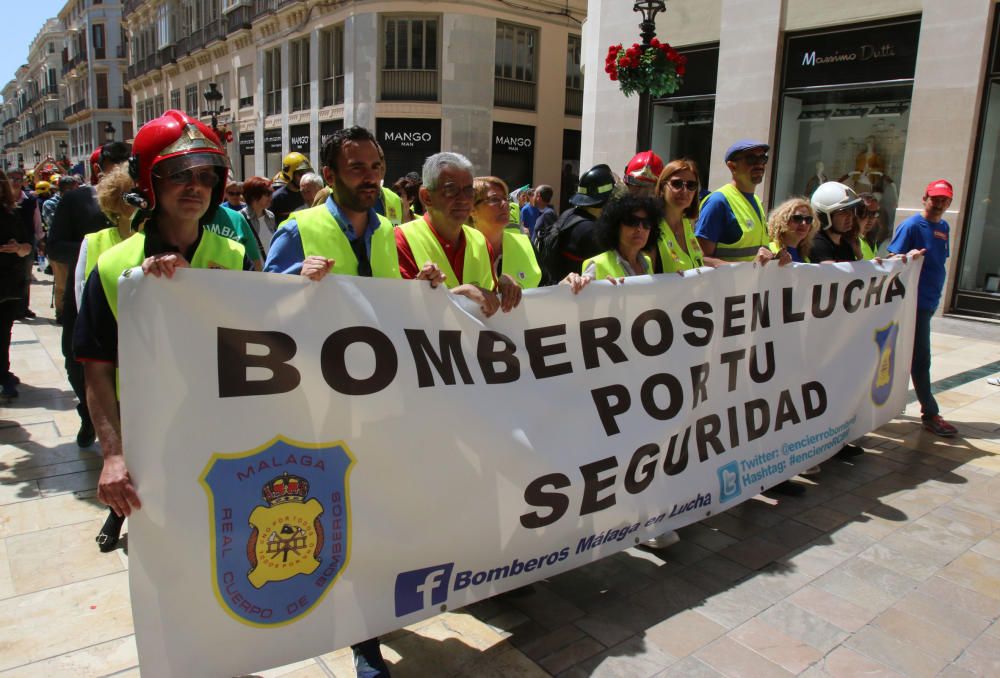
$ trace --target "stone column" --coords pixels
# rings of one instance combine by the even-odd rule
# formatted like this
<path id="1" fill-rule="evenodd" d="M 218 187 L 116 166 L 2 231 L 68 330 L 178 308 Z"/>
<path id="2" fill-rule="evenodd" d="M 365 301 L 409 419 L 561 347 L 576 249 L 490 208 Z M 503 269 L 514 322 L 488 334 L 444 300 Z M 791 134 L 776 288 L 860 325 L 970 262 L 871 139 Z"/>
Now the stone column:
<path id="1" fill-rule="evenodd" d="M 378 50 L 380 42 L 380 25 L 378 13 L 360 13 L 346 18 L 344 31 L 345 87 L 344 126 L 360 125 L 374 132 L 375 128 L 375 107 L 378 96 L 378 71 L 379 65 Z"/>
<path id="2" fill-rule="evenodd" d="M 441 73 L 442 150 L 461 153 L 471 160 L 478 175 L 489 175 L 491 164 L 492 140 L 496 19 L 485 16 L 445 13 L 443 17 L 441 34 L 442 52 L 440 61 Z"/>

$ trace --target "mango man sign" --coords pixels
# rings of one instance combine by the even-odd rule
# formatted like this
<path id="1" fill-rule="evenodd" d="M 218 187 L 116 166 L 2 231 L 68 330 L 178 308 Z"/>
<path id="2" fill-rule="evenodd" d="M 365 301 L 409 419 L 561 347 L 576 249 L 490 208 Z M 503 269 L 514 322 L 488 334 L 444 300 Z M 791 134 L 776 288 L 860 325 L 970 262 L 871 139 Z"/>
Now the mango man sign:
<path id="1" fill-rule="evenodd" d="M 453 295 L 417 282 L 332 276 L 318 284 L 299 277 L 240 272 L 180 270 L 173 280 L 126 278 L 119 289 L 124 452 L 144 506 L 130 520 L 130 577 L 138 648 L 144 676 L 236 675 L 315 656 L 584 564 L 731 507 L 833 455 L 843 444 L 889 421 L 905 404 L 919 261 L 758 268 L 748 265 L 592 285 L 576 297 L 565 286 L 528 291 L 517 310 L 488 319 Z"/>

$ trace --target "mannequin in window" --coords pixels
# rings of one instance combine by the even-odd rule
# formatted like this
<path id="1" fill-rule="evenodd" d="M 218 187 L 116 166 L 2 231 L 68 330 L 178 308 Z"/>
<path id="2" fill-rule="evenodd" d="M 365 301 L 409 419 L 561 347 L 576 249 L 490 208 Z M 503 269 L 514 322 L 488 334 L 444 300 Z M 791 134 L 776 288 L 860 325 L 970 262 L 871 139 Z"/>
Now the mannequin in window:
<path id="1" fill-rule="evenodd" d="M 808 197 L 811 196 L 818 186 L 828 181 L 827 175 L 825 173 L 825 167 L 824 162 L 821 160 L 815 163 L 815 174 L 809 178 L 806 184 L 804 195 Z"/>

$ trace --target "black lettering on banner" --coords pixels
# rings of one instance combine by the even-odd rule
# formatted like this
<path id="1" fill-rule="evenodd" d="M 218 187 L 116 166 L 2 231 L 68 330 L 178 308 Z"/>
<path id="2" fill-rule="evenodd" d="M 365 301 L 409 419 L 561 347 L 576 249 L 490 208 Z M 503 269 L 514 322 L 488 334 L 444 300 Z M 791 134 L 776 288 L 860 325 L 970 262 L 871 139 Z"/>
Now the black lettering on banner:
<path id="1" fill-rule="evenodd" d="M 641 388 L 641 401 L 646 412 L 653 418 L 660 421 L 665 421 L 671 419 L 677 415 L 683 404 L 683 391 L 679 381 L 670 373 L 658 373 L 651 376 L 644 381 Z M 660 407 L 656 402 L 654 391 L 659 386 L 666 387 L 668 394 L 668 400 L 665 407 Z"/>
<path id="2" fill-rule="evenodd" d="M 759 364 L 757 346 L 755 345 L 751 347 L 749 366 L 751 379 L 756 383 L 764 383 L 770 380 L 775 375 L 776 367 L 776 362 L 774 356 L 774 349 L 772 340 L 764 343 L 765 362 L 766 368 L 761 370 Z"/>
<path id="3" fill-rule="evenodd" d="M 683 438 L 680 447 L 677 446 L 678 434 L 676 433 L 671 436 L 666 454 L 664 460 L 663 470 L 668 475 L 676 475 L 684 471 L 688 462 L 688 445 L 691 428 L 687 426 L 684 430 Z"/>
<path id="4" fill-rule="evenodd" d="M 787 389 L 780 392 L 774 428 L 776 432 L 781 430 L 786 423 L 799 424 L 801 420 L 795 408 L 794 403 L 788 390 Z"/>
<path id="5" fill-rule="evenodd" d="M 745 324 L 736 324 L 735 321 L 743 319 L 746 315 L 742 306 L 746 301 L 746 296 L 730 296 L 724 298 L 723 333 L 723 337 L 730 337 L 744 334 L 746 329 Z"/>
<path id="6" fill-rule="evenodd" d="M 558 376 L 572 373 L 572 366 L 570 362 L 564 362 L 552 364 L 546 364 L 546 358 L 556 355 L 566 353 L 567 349 L 565 342 L 554 343 L 547 345 L 543 344 L 544 339 L 563 336 L 566 332 L 566 325 L 562 324 L 528 329 L 524 332 L 525 346 L 529 356 L 529 361 L 534 377 L 540 379 Z"/>
<path id="7" fill-rule="evenodd" d="M 794 288 L 788 287 L 782 288 L 782 308 L 783 322 L 786 324 L 803 321 L 805 317 L 805 312 L 796 312 L 793 310 L 794 292 Z"/>
<path id="8" fill-rule="evenodd" d="M 639 314 L 632 325 L 631 334 L 633 343 L 637 351 L 643 355 L 649 357 L 659 356 L 669 350 L 673 340 L 673 330 L 671 322 L 666 312 L 660 309 L 651 309 Z M 645 330 L 648 323 L 658 324 L 660 332 L 659 340 L 655 343 L 651 343 L 647 340 Z"/>
<path id="9" fill-rule="evenodd" d="M 721 427 L 721 420 L 718 415 L 712 414 L 697 420 L 696 425 L 696 441 L 697 449 L 700 461 L 705 462 L 709 459 L 707 449 L 710 444 L 716 455 L 720 455 L 724 453 L 725 449 L 718 437 Z"/>
<path id="10" fill-rule="evenodd" d="M 615 475 L 601 478 L 600 473 L 617 468 L 618 463 L 616 457 L 612 456 L 601 460 L 580 466 L 580 470 L 584 480 L 584 487 L 580 510 L 581 516 L 600 511 L 616 505 L 616 499 L 613 492 L 607 496 L 599 497 L 601 491 L 614 486 L 615 482 Z"/>
<path id="11" fill-rule="evenodd" d="M 744 407 L 747 433 L 747 442 L 751 442 L 764 436 L 768 431 L 770 419 L 770 407 L 768 402 L 763 399 L 755 399 L 745 403 Z"/>
<path id="12" fill-rule="evenodd" d="M 898 273 L 890 277 L 888 289 L 885 297 L 884 302 L 889 303 L 893 301 L 896 296 L 902 296 L 905 300 L 906 290 L 905 286 L 901 280 Z"/>
<path id="13" fill-rule="evenodd" d="M 415 329 L 404 329 L 413 357 L 418 379 L 418 386 L 422 388 L 434 386 L 435 381 L 431 368 L 431 364 L 445 385 L 456 385 L 455 371 L 457 370 L 465 385 L 473 384 L 473 380 L 461 348 L 461 330 L 439 330 L 439 352 L 435 351 L 424 331 Z"/>
<path id="14" fill-rule="evenodd" d="M 643 445 L 636 450 L 630 461 L 624 481 L 625 490 L 631 494 L 638 494 L 647 488 L 654 479 L 656 463 L 655 457 L 659 454 L 660 450 L 658 445 L 650 443 Z M 640 468 L 640 464 L 644 459 L 648 460 Z M 641 470 L 641 478 L 636 475 Z"/>
<path id="15" fill-rule="evenodd" d="M 770 328 L 769 291 L 764 291 L 763 295 L 756 291 L 752 296 L 751 332 L 756 331 L 760 328 Z"/>
<path id="16" fill-rule="evenodd" d="M 820 382 L 812 381 L 804 384 L 801 386 L 804 412 L 807 420 L 816 418 L 824 414 L 827 408 L 827 395 L 824 387 Z M 812 398 L 813 394 L 816 398 L 815 404 Z"/>
<path id="17" fill-rule="evenodd" d="M 708 302 L 700 301 L 687 304 L 682 311 L 682 322 L 693 330 L 702 330 L 701 334 L 694 331 L 687 332 L 683 335 L 686 342 L 693 347 L 702 347 L 710 343 L 714 333 L 714 324 L 711 317 L 712 307 Z"/>
<path id="18" fill-rule="evenodd" d="M 615 384 L 591 390 L 591 393 L 606 435 L 610 436 L 620 433 L 620 429 L 615 420 L 617 416 L 626 412 L 632 403 L 629 391 L 624 385 Z"/>
<path id="19" fill-rule="evenodd" d="M 566 475 L 559 473 L 553 473 L 538 477 L 529 484 L 525 490 L 524 499 L 529 506 L 550 509 L 549 513 L 543 516 L 537 511 L 520 515 L 520 521 L 523 527 L 530 529 L 544 527 L 557 521 L 565 514 L 569 506 L 569 497 L 560 492 L 547 492 L 546 488 L 557 490 L 569 487 L 571 483 Z"/>
<path id="20" fill-rule="evenodd" d="M 520 364 L 515 354 L 516 347 L 513 341 L 501 333 L 490 330 L 484 330 L 480 332 L 477 348 L 477 356 L 480 368 L 487 384 L 497 384 L 510 383 L 518 380 L 520 376 Z M 497 371 L 498 364 L 505 368 Z M 503 348 L 497 349 L 499 343 Z"/>
<path id="21" fill-rule="evenodd" d="M 253 331 L 219 327 L 217 333 L 218 388 L 220 398 L 280 394 L 294 390 L 300 384 L 301 376 L 298 370 L 287 362 L 296 355 L 297 347 L 291 336 L 279 331 Z M 265 379 L 249 380 L 247 376 L 248 367 L 264 368 L 271 372 L 271 376 Z M 267 351 L 265 355 L 253 355 L 246 352 L 250 344 L 266 347 Z"/>
<path id="22" fill-rule="evenodd" d="M 710 372 L 710 364 L 707 362 L 699 365 L 695 365 L 690 368 L 693 396 L 692 409 L 696 408 L 701 401 L 706 401 L 708 396 L 707 393 L 707 382 Z"/>
<path id="23" fill-rule="evenodd" d="M 886 276 L 871 276 L 865 296 L 864 308 L 870 308 L 874 299 L 874 305 L 879 305 L 882 293 L 886 280 Z"/>
<path id="24" fill-rule="evenodd" d="M 843 304 L 845 310 L 849 313 L 855 313 L 861 306 L 862 301 L 860 295 L 855 302 L 852 297 L 853 292 L 860 292 L 864 287 L 864 282 L 859 279 L 853 279 L 845 286 Z"/>
<path id="25" fill-rule="evenodd" d="M 738 447 L 740 443 L 739 438 L 739 426 L 736 407 L 727 408 L 728 427 L 730 438 L 730 448 L 734 449 Z"/>
<path id="26" fill-rule="evenodd" d="M 812 315 L 816 318 L 824 318 L 830 316 L 834 310 L 836 305 L 837 295 L 839 288 L 839 282 L 833 282 L 829 288 L 828 300 L 826 306 L 822 305 L 822 297 L 823 285 L 818 284 L 813 286 L 812 295 Z"/>
<path id="27" fill-rule="evenodd" d="M 735 390 L 737 383 L 737 377 L 739 362 L 745 358 L 746 352 L 745 348 L 722 353 L 719 360 L 724 364 L 728 364 L 729 368 L 729 372 L 728 391 L 731 392 Z"/>
<path id="28" fill-rule="evenodd" d="M 580 322 L 580 331 L 581 347 L 585 368 L 592 369 L 600 366 L 600 361 L 598 355 L 598 349 L 602 350 L 613 363 L 620 363 L 628 361 L 626 355 L 616 343 L 620 336 L 622 328 L 619 319 L 612 317 L 592 319 Z M 598 337 L 598 330 L 603 330 L 602 334 Z"/>
<path id="29" fill-rule="evenodd" d="M 388 387 L 394 379 L 398 370 L 398 359 L 393 342 L 382 332 L 375 327 L 357 326 L 340 329 L 333 333 L 324 341 L 320 356 L 322 374 L 328 385 L 339 393 L 358 396 L 374 394 Z M 347 368 L 346 359 L 346 350 L 355 343 L 368 344 L 374 355 L 375 369 L 371 375 L 364 379 L 358 379 L 351 375 Z"/>

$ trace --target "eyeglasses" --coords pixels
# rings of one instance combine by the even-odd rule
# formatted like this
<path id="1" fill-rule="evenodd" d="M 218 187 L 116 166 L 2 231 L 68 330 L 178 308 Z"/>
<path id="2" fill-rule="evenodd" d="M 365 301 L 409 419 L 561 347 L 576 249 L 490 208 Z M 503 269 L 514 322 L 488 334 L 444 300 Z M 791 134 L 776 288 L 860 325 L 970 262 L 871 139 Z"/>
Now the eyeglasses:
<path id="1" fill-rule="evenodd" d="M 157 176 L 179 186 L 183 186 L 195 182 L 204 187 L 212 188 L 218 184 L 220 179 L 218 174 L 214 170 L 208 169 L 201 169 L 197 170 L 187 169 L 167 176 Z"/>
<path id="2" fill-rule="evenodd" d="M 640 217 L 633 215 L 622 220 L 622 226 L 633 227 L 633 228 L 637 227 L 650 231 L 653 225 L 651 220 L 646 217 Z"/>
<path id="3" fill-rule="evenodd" d="M 810 225 L 813 223 L 814 219 L 812 215 L 793 214 L 790 218 L 791 221 L 802 224 Z"/>
<path id="4" fill-rule="evenodd" d="M 447 199 L 454 199 L 460 196 L 470 199 L 474 197 L 474 187 L 471 185 L 460 187 L 454 184 L 448 183 L 438 189 L 441 195 Z"/>
<path id="5" fill-rule="evenodd" d="M 766 165 L 769 159 L 768 154 L 746 154 L 740 157 L 745 163 L 751 166 L 761 164 Z"/>
<path id="6" fill-rule="evenodd" d="M 698 182 L 693 180 L 686 181 L 679 179 L 672 179 L 668 181 L 668 185 L 674 190 L 678 191 L 684 189 L 693 192 L 697 190 L 698 186 Z"/>
<path id="7" fill-rule="evenodd" d="M 502 197 L 488 197 L 476 202 L 477 205 L 484 203 L 490 206 L 495 207 L 502 205 L 507 203 L 506 199 Z"/>

